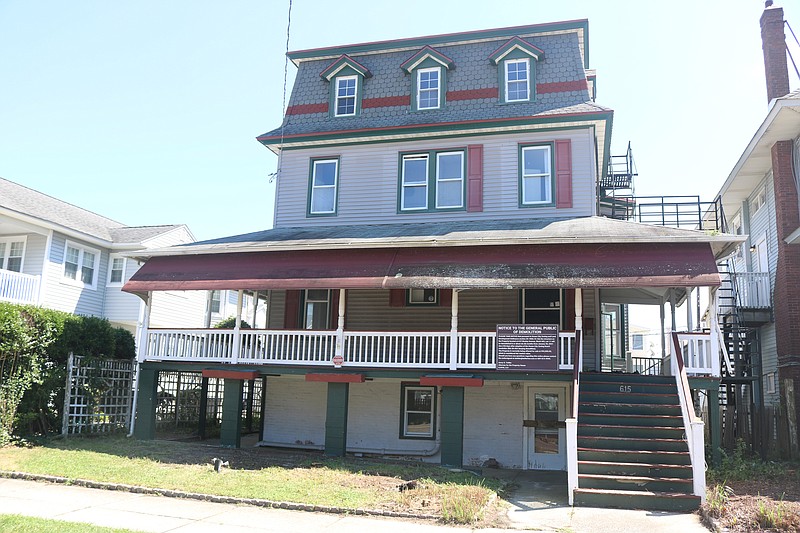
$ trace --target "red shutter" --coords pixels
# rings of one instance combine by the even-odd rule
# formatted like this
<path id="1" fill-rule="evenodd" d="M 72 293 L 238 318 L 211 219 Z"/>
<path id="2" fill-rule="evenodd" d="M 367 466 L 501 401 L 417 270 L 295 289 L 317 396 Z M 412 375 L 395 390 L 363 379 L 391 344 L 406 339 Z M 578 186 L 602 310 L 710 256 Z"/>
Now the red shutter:
<path id="1" fill-rule="evenodd" d="M 284 329 L 298 329 L 299 327 L 300 308 L 301 296 L 302 290 L 286 290 L 285 299 Z"/>
<path id="2" fill-rule="evenodd" d="M 564 289 L 564 300 L 562 303 L 564 310 L 565 317 L 564 324 L 564 329 L 567 331 L 575 330 L 575 289 Z"/>
<path id="3" fill-rule="evenodd" d="M 331 289 L 330 292 L 330 321 L 329 327 L 332 329 L 338 329 L 338 315 L 339 299 L 340 293 L 338 289 Z"/>
<path id="4" fill-rule="evenodd" d="M 390 289 L 390 298 L 389 303 L 390 307 L 404 307 L 406 302 L 406 289 Z"/>
<path id="5" fill-rule="evenodd" d="M 439 305 L 443 307 L 452 307 L 452 289 L 439 289 Z"/>
<path id="6" fill-rule="evenodd" d="M 556 189 L 556 208 L 568 208 L 572 207 L 572 169 L 571 146 L 571 140 L 555 140 Z"/>
<path id="7" fill-rule="evenodd" d="M 483 145 L 469 145 L 468 150 L 467 173 L 467 211 L 472 212 L 479 212 L 483 211 Z"/>

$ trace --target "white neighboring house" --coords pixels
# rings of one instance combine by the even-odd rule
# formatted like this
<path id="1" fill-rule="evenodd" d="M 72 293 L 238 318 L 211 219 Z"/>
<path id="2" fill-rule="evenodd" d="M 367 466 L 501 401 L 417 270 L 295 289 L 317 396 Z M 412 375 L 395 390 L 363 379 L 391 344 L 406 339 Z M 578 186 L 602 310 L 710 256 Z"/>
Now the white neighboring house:
<path id="1" fill-rule="evenodd" d="M 114 325 L 126 328 L 138 337 L 137 326 L 143 318 L 144 302 L 136 296 L 121 291 L 121 287 L 140 267 L 139 262 L 128 257 L 133 251 L 190 243 L 195 240 L 187 225 L 167 225 L 131 227 L 0 177 L 0 301 L 37 305 L 80 315 L 104 317 Z M 236 292 L 164 291 L 153 295 L 150 322 L 151 327 L 180 324 L 181 328 L 195 328 L 214 324 L 235 313 Z M 245 295 L 245 309 L 252 308 L 251 298 Z"/>

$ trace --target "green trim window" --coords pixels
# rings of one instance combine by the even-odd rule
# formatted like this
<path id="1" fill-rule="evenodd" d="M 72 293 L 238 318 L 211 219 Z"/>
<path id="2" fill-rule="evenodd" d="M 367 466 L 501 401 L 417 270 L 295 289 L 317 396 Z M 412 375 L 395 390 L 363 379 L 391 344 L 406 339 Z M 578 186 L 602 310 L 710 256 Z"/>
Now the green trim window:
<path id="1" fill-rule="evenodd" d="M 465 205 L 465 154 L 463 150 L 435 151 L 401 155 L 399 211 L 404 212 L 443 210 L 462 210 Z"/>
<path id="2" fill-rule="evenodd" d="M 554 206 L 554 198 L 553 147 L 551 143 L 535 145 L 520 145 L 519 154 L 519 199 L 521 207 Z"/>
<path id="3" fill-rule="evenodd" d="M 432 386 L 420 386 L 416 384 L 405 384 L 401 385 L 401 421 L 400 438 L 407 439 L 435 439 L 436 403 L 437 389 Z"/>
<path id="4" fill-rule="evenodd" d="M 416 72 L 417 78 L 417 110 L 434 109 L 440 108 L 441 76 L 441 68 L 437 67 L 420 69 Z"/>
<path id="5" fill-rule="evenodd" d="M 407 305 L 432 306 L 438 306 L 439 302 L 439 291 L 435 289 L 412 288 L 407 291 Z"/>
<path id="6" fill-rule="evenodd" d="M 325 158 L 323 159 L 311 159 L 311 165 L 309 183 L 309 195 L 307 212 L 308 216 L 328 216 L 337 214 L 338 182 L 338 178 L 339 162 L 338 158 Z"/>
<path id="7" fill-rule="evenodd" d="M 528 58 L 512 59 L 504 61 L 505 79 L 505 101 L 508 102 L 530 101 L 530 62 Z"/>
<path id="8" fill-rule="evenodd" d="M 358 76 L 344 76 L 335 78 L 335 103 L 334 108 L 336 117 L 352 116 L 356 115 L 358 91 Z"/>

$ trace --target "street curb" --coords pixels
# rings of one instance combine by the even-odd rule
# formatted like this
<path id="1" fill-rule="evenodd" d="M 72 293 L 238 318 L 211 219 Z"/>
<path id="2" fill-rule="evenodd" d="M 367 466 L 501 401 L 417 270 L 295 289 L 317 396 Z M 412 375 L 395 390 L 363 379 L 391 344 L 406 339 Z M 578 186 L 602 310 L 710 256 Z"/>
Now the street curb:
<path id="1" fill-rule="evenodd" d="M 377 516 L 396 518 L 417 519 L 439 521 L 440 517 L 433 515 L 406 513 L 385 510 L 344 508 L 340 507 L 282 502 L 260 499 L 212 495 L 174 490 L 80 479 L 75 479 L 57 476 L 31 474 L 23 472 L 7 471 L 0 470 L 0 478 L 16 479 L 45 482 L 99 489 L 121 491 L 142 494 L 147 494 L 228 504 L 239 504 L 270 508 L 314 512 L 322 512 L 334 514 Z"/>

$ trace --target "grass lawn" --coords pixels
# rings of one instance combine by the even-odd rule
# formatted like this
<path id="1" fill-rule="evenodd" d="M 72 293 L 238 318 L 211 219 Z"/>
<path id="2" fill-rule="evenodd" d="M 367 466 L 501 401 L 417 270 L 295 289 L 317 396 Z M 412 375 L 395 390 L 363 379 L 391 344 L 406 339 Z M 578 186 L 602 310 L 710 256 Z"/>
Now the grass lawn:
<path id="1" fill-rule="evenodd" d="M 438 515 L 448 521 L 467 523 L 479 520 L 486 506 L 501 487 L 499 480 L 480 477 L 468 472 L 453 472 L 434 465 L 363 460 L 356 458 L 328 458 L 318 454 L 291 453 L 262 449 L 222 449 L 199 444 L 162 441 L 139 441 L 122 437 L 54 439 L 41 446 L 0 448 L 0 470 L 32 473 L 226 496 L 348 508 L 377 509 Z M 210 463 L 215 455 L 230 462 L 230 467 L 217 474 Z M 416 488 L 405 491 L 398 490 L 399 485 L 416 479 Z"/>
<path id="2" fill-rule="evenodd" d="M 0 531 L 11 533 L 51 533 L 56 531 L 60 533 L 135 533 L 133 530 L 103 527 L 82 523 L 46 519 L 17 515 L 0 515 Z"/>

